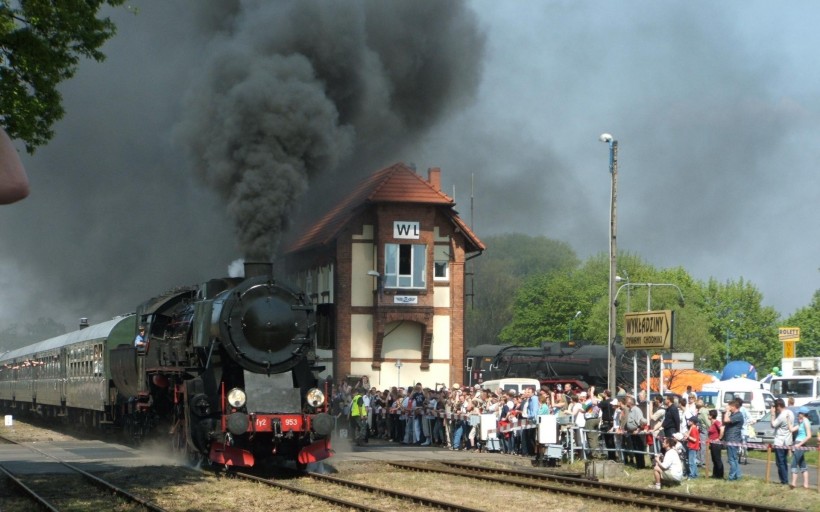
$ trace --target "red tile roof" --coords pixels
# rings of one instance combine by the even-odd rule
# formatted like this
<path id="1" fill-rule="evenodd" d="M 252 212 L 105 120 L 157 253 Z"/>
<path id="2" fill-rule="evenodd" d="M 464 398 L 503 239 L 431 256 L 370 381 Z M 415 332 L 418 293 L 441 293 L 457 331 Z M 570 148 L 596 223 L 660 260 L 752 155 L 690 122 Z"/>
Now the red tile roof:
<path id="1" fill-rule="evenodd" d="M 345 198 L 305 231 L 303 235 L 292 243 L 287 249 L 286 253 L 293 253 L 319 245 L 325 245 L 333 241 L 341 229 L 363 208 L 371 204 L 403 202 L 449 206 L 451 218 L 477 250 L 484 250 L 485 246 L 458 216 L 452 208 L 455 204 L 454 200 L 415 173 L 411 168 L 402 163 L 397 163 L 373 174 L 364 180 Z"/>

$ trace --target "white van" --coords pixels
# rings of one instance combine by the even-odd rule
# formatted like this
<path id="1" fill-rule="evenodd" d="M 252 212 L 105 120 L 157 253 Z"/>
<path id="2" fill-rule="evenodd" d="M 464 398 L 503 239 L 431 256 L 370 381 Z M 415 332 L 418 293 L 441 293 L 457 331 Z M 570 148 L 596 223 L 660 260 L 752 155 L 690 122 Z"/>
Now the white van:
<path id="1" fill-rule="evenodd" d="M 537 394 L 541 387 L 540 381 L 538 379 L 528 378 L 504 378 L 502 379 L 492 380 L 481 383 L 481 388 L 494 392 L 499 388 L 503 389 L 505 393 L 510 390 L 515 390 L 517 395 L 520 395 L 524 389 L 530 388 Z"/>
<path id="2" fill-rule="evenodd" d="M 715 404 L 721 411 L 725 410 L 728 403 L 736 398 L 742 399 L 752 419 L 757 420 L 761 418 L 770 408 L 776 398 L 768 391 L 763 389 L 759 381 L 743 378 L 736 378 L 715 383 L 705 384 L 702 390 L 708 392 L 713 391 L 717 392 Z"/>

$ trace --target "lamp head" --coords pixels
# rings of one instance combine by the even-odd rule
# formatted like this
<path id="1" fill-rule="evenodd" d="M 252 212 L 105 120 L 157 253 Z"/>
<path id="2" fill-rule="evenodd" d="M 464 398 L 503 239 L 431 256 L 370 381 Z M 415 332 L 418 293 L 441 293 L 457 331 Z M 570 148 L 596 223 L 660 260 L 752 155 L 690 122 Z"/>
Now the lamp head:
<path id="1" fill-rule="evenodd" d="M 580 310 L 576 312 L 578 313 L 576 313 L 574 318 L 576 319 L 583 313 L 580 311 Z"/>
<path id="2" fill-rule="evenodd" d="M 610 133 L 604 133 L 599 136 L 599 140 L 606 143 L 609 143 L 613 141 L 613 137 Z"/>
<path id="3" fill-rule="evenodd" d="M 366 272 L 368 276 L 376 277 L 380 277 L 380 273 L 378 271 L 374 270 L 370 270 Z"/>

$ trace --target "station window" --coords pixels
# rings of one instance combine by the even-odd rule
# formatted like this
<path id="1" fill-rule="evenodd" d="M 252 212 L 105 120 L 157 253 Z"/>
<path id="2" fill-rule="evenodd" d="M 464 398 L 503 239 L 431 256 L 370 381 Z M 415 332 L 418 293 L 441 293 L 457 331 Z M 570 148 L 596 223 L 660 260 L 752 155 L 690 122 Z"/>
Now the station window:
<path id="1" fill-rule="evenodd" d="M 385 261 L 384 284 L 385 288 L 426 288 L 426 246 L 422 244 L 385 244 Z"/>
<path id="2" fill-rule="evenodd" d="M 445 281 L 449 279 L 449 259 L 448 246 L 434 246 L 434 280 L 439 281 Z"/>

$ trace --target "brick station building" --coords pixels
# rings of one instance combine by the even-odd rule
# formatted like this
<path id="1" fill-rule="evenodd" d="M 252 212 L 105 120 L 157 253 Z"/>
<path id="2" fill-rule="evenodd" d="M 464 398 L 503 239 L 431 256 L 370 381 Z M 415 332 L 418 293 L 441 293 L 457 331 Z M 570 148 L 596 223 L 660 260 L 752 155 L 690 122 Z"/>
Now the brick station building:
<path id="1" fill-rule="evenodd" d="M 319 355 L 336 381 L 368 376 L 371 384 L 381 389 L 396 385 L 407 386 L 420 381 L 428 386 L 460 382 L 463 376 L 464 354 L 464 333 L 465 261 L 481 254 L 485 247 L 454 210 L 455 201 L 440 190 L 441 177 L 439 168 L 430 169 L 426 180 L 405 164 L 398 163 L 374 173 L 309 228 L 286 251 L 286 263 L 297 284 L 308 293 L 317 305 Z"/>

